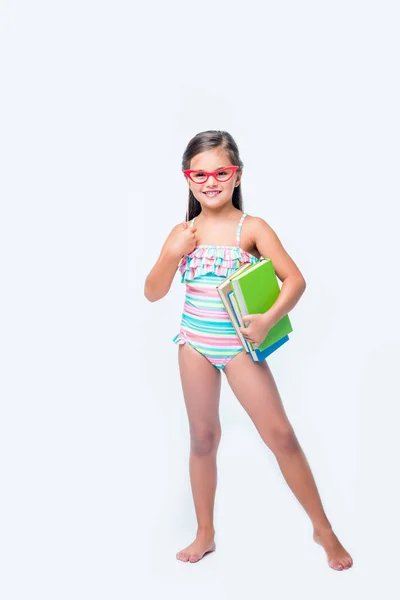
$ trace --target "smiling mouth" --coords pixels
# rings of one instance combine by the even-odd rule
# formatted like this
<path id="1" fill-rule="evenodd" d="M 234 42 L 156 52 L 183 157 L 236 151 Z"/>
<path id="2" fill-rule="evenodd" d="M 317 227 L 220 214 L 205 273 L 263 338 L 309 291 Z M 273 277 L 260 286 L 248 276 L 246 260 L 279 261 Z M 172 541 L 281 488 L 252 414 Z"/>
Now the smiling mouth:
<path id="1" fill-rule="evenodd" d="M 222 191 L 215 190 L 217 191 L 209 192 L 203 192 L 203 194 L 204 194 L 208 197 L 213 197 L 219 194 Z"/>

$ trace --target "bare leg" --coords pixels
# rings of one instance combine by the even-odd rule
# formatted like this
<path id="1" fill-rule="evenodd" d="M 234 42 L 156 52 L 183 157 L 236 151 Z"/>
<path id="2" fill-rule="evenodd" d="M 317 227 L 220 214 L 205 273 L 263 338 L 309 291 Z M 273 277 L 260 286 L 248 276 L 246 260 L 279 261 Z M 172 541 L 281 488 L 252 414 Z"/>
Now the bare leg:
<path id="1" fill-rule="evenodd" d="M 189 420 L 190 436 L 190 455 L 189 464 L 191 484 L 198 526 L 196 539 L 191 545 L 177 553 L 176 557 L 182 561 L 196 562 L 202 558 L 205 553 L 215 550 L 213 517 L 217 478 L 216 454 L 221 436 L 221 429 L 219 417 L 219 404 L 221 384 L 221 373 L 202 355 L 188 344 L 179 345 L 178 355 L 181 380 L 185 403 Z"/>
<path id="2" fill-rule="evenodd" d="M 242 352 L 229 362 L 224 371 L 227 377 L 230 387 L 254 423 L 263 440 L 275 455 L 280 468 L 285 479 L 294 494 L 309 516 L 313 525 L 314 530 L 313 534 L 314 540 L 323 546 L 327 554 L 329 566 L 337 570 L 341 570 L 351 567 L 353 562 L 351 557 L 338 540 L 324 511 L 320 497 L 309 465 L 286 414 L 274 379 L 267 362 L 254 363 L 247 353 Z"/>

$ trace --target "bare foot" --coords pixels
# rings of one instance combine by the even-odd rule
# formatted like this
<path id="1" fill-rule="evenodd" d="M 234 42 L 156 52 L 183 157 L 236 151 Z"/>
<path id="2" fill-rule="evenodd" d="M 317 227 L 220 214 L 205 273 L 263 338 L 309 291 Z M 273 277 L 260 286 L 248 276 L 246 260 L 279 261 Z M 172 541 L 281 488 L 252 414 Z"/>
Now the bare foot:
<path id="1" fill-rule="evenodd" d="M 211 533 L 204 533 L 198 532 L 195 541 L 187 547 L 176 554 L 176 558 L 182 561 L 187 562 L 196 562 L 201 560 L 206 553 L 214 551 L 216 547 L 214 540 L 214 535 Z"/>
<path id="2" fill-rule="evenodd" d="M 353 564 L 352 558 L 342 545 L 331 528 L 327 528 L 318 530 L 314 529 L 313 538 L 318 544 L 322 545 L 326 552 L 329 566 L 336 570 L 342 570 L 350 568 Z"/>

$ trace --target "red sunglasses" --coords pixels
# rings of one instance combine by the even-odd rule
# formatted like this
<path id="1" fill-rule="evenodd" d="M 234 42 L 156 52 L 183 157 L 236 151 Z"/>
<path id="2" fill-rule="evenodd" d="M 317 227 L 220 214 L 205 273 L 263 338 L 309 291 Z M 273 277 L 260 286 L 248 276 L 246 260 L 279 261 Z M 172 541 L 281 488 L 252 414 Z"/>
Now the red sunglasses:
<path id="1" fill-rule="evenodd" d="M 217 181 L 224 182 L 228 181 L 234 174 L 239 167 L 240 166 L 229 166 L 214 172 L 208 172 L 201 170 L 183 170 L 183 173 L 189 177 L 194 183 L 202 184 L 206 182 L 210 176 L 214 176 Z"/>

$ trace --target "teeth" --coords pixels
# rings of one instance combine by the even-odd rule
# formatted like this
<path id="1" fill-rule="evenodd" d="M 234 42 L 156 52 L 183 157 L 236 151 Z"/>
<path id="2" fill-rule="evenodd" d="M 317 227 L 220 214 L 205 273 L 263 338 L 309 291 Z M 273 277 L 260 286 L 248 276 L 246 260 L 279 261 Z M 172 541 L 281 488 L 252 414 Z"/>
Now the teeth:
<path id="1" fill-rule="evenodd" d="M 220 192 L 218 191 L 214 192 L 205 192 L 205 194 L 211 196 L 216 195 Z"/>

